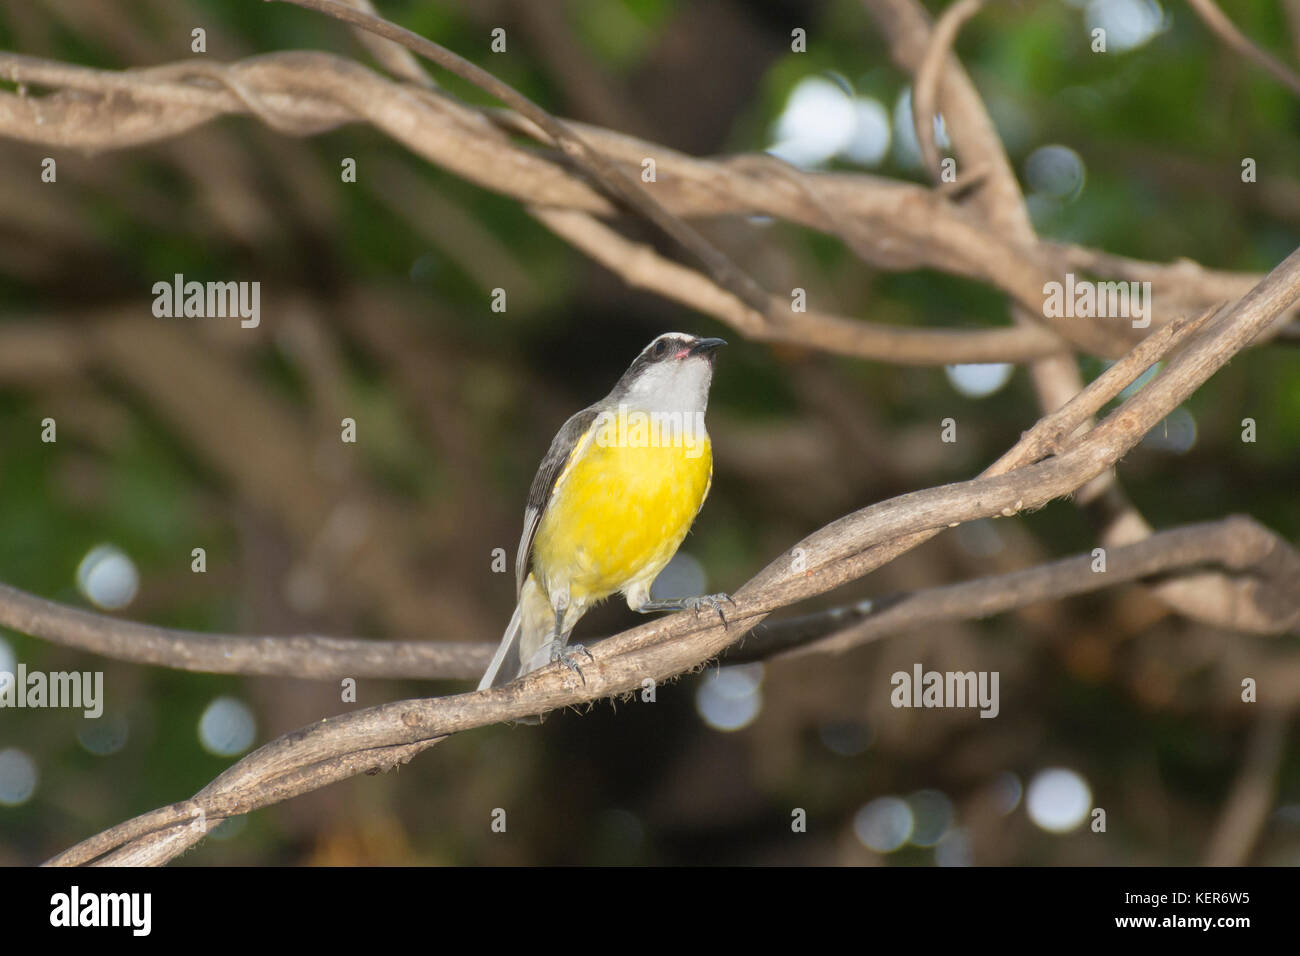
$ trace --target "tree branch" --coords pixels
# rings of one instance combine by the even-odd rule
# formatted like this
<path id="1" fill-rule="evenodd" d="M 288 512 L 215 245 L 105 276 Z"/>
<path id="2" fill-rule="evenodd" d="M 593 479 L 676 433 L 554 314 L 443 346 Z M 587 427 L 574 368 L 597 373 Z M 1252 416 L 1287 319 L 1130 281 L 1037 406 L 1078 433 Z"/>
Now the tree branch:
<path id="1" fill-rule="evenodd" d="M 99 93 L 98 99 L 57 92 L 40 98 L 0 92 L 0 135 L 48 145 L 94 149 L 123 148 L 173 136 L 223 115 L 248 113 L 298 133 L 317 132 L 360 119 L 371 123 L 424 158 L 469 181 L 540 207 L 560 207 L 609 217 L 616 208 L 553 155 L 517 146 L 497 125 L 516 114 L 485 114 L 443 96 L 388 81 L 355 63 L 323 53 L 296 52 L 265 55 L 226 65 L 208 63 L 198 75 L 193 64 L 126 72 L 91 70 L 14 54 L 0 54 L 0 72 L 18 82 Z M 975 217 L 937 193 L 916 186 L 858 174 L 805 172 L 753 163 L 753 156 L 708 161 L 593 126 L 569 124 L 610 162 L 632 170 L 651 155 L 659 167 L 655 196 L 673 215 L 688 218 L 767 215 L 840 236 L 845 219 L 858 224 L 850 244 L 861 256 L 886 269 L 931 268 L 992 283 L 1025 309 L 1042 315 L 1043 284 L 1062 275 L 1060 254 L 1050 246 L 1004 241 Z M 1178 298 L 1155 296 L 1153 326 L 1164 324 L 1176 314 L 1224 298 L 1221 285 L 1189 283 L 1186 266 L 1145 263 L 1148 278 L 1168 276 L 1163 287 L 1184 290 Z M 1089 320 L 1073 319 L 1063 342 L 1101 333 L 1108 341 L 1096 344 L 1098 353 L 1117 357 L 1116 329 L 1094 324 L 1094 333 L 1080 333 Z M 848 355 L 880 351 L 875 328 L 865 328 L 858 344 L 845 326 L 832 340 L 847 342 Z M 790 328 L 780 334 L 797 335 L 804 315 L 791 313 L 786 302 L 774 315 Z M 1233 280 L 1248 287 L 1258 276 L 1240 275 Z M 1047 342 L 1036 324 L 1028 339 Z M 741 329 L 761 327 L 756 314 Z"/>
<path id="2" fill-rule="evenodd" d="M 834 315 L 814 309 L 796 316 L 796 320 L 779 326 L 755 322 L 744 304 L 702 274 L 663 257 L 647 245 L 630 241 L 586 212 L 530 206 L 530 213 L 557 235 L 636 287 L 646 289 L 716 318 L 756 340 L 790 343 L 845 355 L 900 364 L 931 365 L 983 362 L 1020 362 L 1060 352 L 1069 347 L 1052 332 L 1040 326 L 978 330 L 900 328 Z"/>
<path id="3" fill-rule="evenodd" d="M 760 624 L 723 659 L 737 663 L 793 654 L 840 653 L 885 636 L 941 622 L 982 618 L 1046 601 L 1084 594 L 1157 575 L 1210 566 L 1251 575 L 1261 603 L 1277 609 L 1264 632 L 1300 631 L 1300 597 L 1294 591 L 1300 576 L 1300 553 L 1259 523 L 1243 515 L 1161 531 L 1136 543 L 1106 550 L 1104 572 L 1093 571 L 1097 558 L 1087 553 L 1017 571 L 900 594 L 889 595 L 770 624 Z"/>
<path id="4" fill-rule="evenodd" d="M 276 739 L 236 763 L 189 802 L 146 814 L 70 849 L 49 862 L 75 865 L 101 858 L 116 862 L 162 863 L 196 844 L 212 822 L 261 807 L 360 772 L 373 772 L 406 759 L 448 734 L 636 691 L 645 679 L 666 681 L 719 655 L 775 609 L 824 593 L 865 574 L 921 535 L 962 522 L 1037 508 L 1074 490 L 1111 467 L 1155 425 L 1300 297 L 1300 250 L 1295 251 L 1230 311 L 1200 328 L 1152 381 L 1058 455 L 999 474 L 906 494 L 852 513 L 799 542 L 805 561 L 796 567 L 786 555 L 771 563 L 736 592 L 726 627 L 712 616 L 679 612 L 594 644 L 581 681 L 561 665 L 545 667 L 503 687 L 448 697 L 394 702 L 314 724 Z M 1269 615 L 1271 608 L 1246 606 L 1247 593 L 1237 611 L 1246 620 Z M 1297 612 L 1293 606 L 1285 617 L 1293 626 Z M 189 825 L 198 812 L 203 826 Z"/>
<path id="5" fill-rule="evenodd" d="M 1092 573 L 1093 555 L 1081 555 L 1014 572 L 873 599 L 760 626 L 722 656 L 731 663 L 757 660 L 812 644 L 807 650 L 838 652 L 876 638 L 933 622 L 984 617 L 1030 604 L 1091 592 L 1157 574 L 1208 566 L 1253 574 L 1256 603 L 1276 607 L 1276 616 L 1262 622 L 1242 620 L 1239 626 L 1271 632 L 1289 628 L 1288 614 L 1300 607 L 1289 590 L 1300 573 L 1300 558 L 1288 544 L 1251 519 L 1241 516 L 1162 531 L 1140 542 L 1108 551 L 1105 573 Z M 393 641 L 331 638 L 314 635 L 244 636 L 185 631 L 123 620 L 66 606 L 0 583 L 0 625 L 57 644 L 124 661 L 198 672 L 336 680 L 346 677 L 408 679 L 478 679 L 497 646 L 491 642 Z"/>
<path id="6" fill-rule="evenodd" d="M 982 8 L 984 0 L 959 0 L 944 10 L 931 34 L 928 45 L 917 69 L 911 100 L 914 128 L 925 168 L 937 182 L 941 182 L 939 150 L 936 143 L 935 124 L 941 81 L 951 48 L 961 27 Z"/>
<path id="7" fill-rule="evenodd" d="M 314 635 L 246 636 L 200 633 L 128 621 L 67 606 L 0 584 L 0 625 L 66 646 L 120 660 L 184 670 L 212 673 L 286 676 L 332 680 L 344 677 L 433 678 L 471 679 L 480 676 L 490 660 L 493 647 L 485 643 L 465 643 L 348 639 Z"/>

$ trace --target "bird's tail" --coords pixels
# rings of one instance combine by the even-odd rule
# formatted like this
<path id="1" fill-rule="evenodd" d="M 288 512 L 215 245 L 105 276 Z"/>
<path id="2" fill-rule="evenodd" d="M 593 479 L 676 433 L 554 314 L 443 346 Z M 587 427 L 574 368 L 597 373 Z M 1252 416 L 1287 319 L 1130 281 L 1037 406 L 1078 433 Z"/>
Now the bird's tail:
<path id="1" fill-rule="evenodd" d="M 553 639 L 554 617 L 549 602 L 531 573 L 525 581 L 514 613 L 495 654 L 478 686 L 479 690 L 503 685 L 549 662 L 549 655 L 542 653 Z"/>

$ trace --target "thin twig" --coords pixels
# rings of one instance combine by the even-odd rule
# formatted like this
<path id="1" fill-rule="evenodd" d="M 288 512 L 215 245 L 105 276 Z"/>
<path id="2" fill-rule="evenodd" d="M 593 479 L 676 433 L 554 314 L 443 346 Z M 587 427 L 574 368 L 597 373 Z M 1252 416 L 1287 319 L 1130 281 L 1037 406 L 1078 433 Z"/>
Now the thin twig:
<path id="1" fill-rule="evenodd" d="M 1241 32 L 1212 0 L 1187 0 L 1188 4 L 1209 29 L 1226 45 L 1265 70 L 1294 93 L 1300 96 L 1300 75 L 1271 54 L 1259 47 Z"/>
<path id="2" fill-rule="evenodd" d="M 940 91 L 940 85 L 948 55 L 962 26 L 982 9 L 984 0 L 959 0 L 946 9 L 937 21 L 931 34 L 929 44 L 917 70 L 911 100 L 914 127 L 924 166 L 938 184 L 942 182 L 939 151 L 936 143 L 935 120 Z"/>

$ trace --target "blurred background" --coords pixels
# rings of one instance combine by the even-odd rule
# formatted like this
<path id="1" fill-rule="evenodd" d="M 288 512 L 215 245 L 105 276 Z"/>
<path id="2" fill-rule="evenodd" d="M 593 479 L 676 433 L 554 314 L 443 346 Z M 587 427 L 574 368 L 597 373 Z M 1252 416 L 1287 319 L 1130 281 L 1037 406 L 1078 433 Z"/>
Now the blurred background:
<path id="1" fill-rule="evenodd" d="M 725 336 L 709 413 L 716 460 L 713 492 L 670 574 L 676 591 L 731 591 L 804 535 L 850 511 L 899 493 L 975 475 L 1039 417 L 1023 368 L 903 368 L 748 342 L 718 322 L 630 288 L 544 229 L 516 203 L 433 168 L 366 124 L 293 139 L 249 117 L 230 117 L 156 145 L 96 155 L 0 142 L 0 581 L 61 601 L 164 626 L 248 634 L 309 632 L 421 640 L 497 640 L 514 606 L 514 574 L 492 572 L 493 548 L 513 555 L 532 472 L 564 418 L 603 395 L 646 341 L 667 329 Z M 895 635 L 839 658 L 818 655 L 704 672 L 659 688 L 657 698 L 554 715 L 541 727 L 499 726 L 455 736 L 394 773 L 354 779 L 226 823 L 179 864 L 1166 864 L 1199 862 L 1232 813 L 1234 784 L 1255 751 L 1274 795 L 1239 851 L 1244 863 L 1300 864 L 1300 747 L 1286 734 L 1300 690 L 1300 641 L 1220 632 L 1169 614 L 1139 589 L 1124 587 L 991 618 Z M 1041 235 L 1147 259 L 1265 272 L 1300 244 L 1296 99 L 1281 85 L 1224 48 L 1180 2 L 995 3 L 964 28 L 957 47 L 1002 133 Z M 793 163 L 924 182 L 910 120 L 909 87 L 867 11 L 855 0 L 750 4 L 729 0 L 381 2 L 379 12 L 484 66 L 552 111 L 701 155 L 771 150 Z M 0 864 L 35 863 L 119 821 L 192 794 L 249 749 L 319 718 L 395 699 L 464 692 L 469 682 L 360 681 L 356 704 L 341 704 L 335 683 L 183 673 L 95 658 L 0 628 L 0 669 L 104 670 L 106 713 L 0 709 Z M 1237 358 L 1125 459 L 1119 474 L 1131 498 L 1157 529 L 1244 511 L 1292 542 L 1300 536 L 1300 369 L 1294 348 L 1271 344 Z M 113 70 L 187 60 L 192 28 L 206 28 L 208 57 L 225 61 L 283 49 L 325 49 L 375 65 L 344 27 L 297 8 L 231 0 L 50 0 L 0 9 L 0 48 Z M 836 239 L 777 222 L 719 220 L 698 225 L 771 289 L 801 284 L 840 313 L 908 326 L 1006 325 L 1006 297 L 982 284 L 932 272 L 893 274 L 868 268 Z M 1096 532 L 1071 501 L 1029 515 L 962 526 L 799 612 L 989 574 L 1093 549 Z M 1000 671 L 1001 712 L 892 709 L 890 675 L 920 662 L 927 669 Z M 193 280 L 259 280 L 263 321 L 153 318 L 151 285 L 178 272 Z M 1300 40 L 1296 3 L 1234 5 L 1229 14 L 1246 34 L 1290 64 Z M 574 637 L 588 642 L 640 621 L 616 602 L 583 619 Z M 493 105 L 481 93 L 434 71 L 437 82 L 472 104 Z M 1268 678 L 1256 708 L 1240 703 L 1241 677 Z M 339 183 L 340 157 L 357 158 L 357 183 Z M 1259 184 L 1240 183 L 1242 156 L 1258 161 Z M 58 158 L 57 185 L 37 180 L 46 155 Z M 358 443 L 339 443 L 341 418 L 358 421 Z M 938 421 L 958 420 L 960 441 L 941 443 Z M 488 52 L 494 27 L 508 31 L 508 54 Z M 1108 53 L 1089 50 L 1095 25 L 1108 29 Z M 490 832 L 492 809 L 507 809 L 507 833 Z M 57 444 L 39 441 L 44 418 L 57 420 Z M 1260 423 L 1256 443 L 1240 441 L 1245 416 Z M 790 52 L 793 28 L 807 30 L 807 53 Z M 1106 833 L 1090 831 L 1091 808 L 1106 809 Z M 507 312 L 490 309 L 495 287 L 509 289 Z M 206 549 L 207 572 L 191 572 L 193 548 Z M 630 236 L 657 242 L 641 224 L 619 223 Z M 796 808 L 807 811 L 807 832 L 791 832 Z M 1081 357 L 1085 379 L 1104 366 Z"/>

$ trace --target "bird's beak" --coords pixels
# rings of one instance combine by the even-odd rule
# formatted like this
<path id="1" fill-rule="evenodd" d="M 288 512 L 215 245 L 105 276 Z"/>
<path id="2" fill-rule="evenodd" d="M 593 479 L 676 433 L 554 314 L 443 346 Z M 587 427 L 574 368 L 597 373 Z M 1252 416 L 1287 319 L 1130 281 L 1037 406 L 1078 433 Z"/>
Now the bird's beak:
<path id="1" fill-rule="evenodd" d="M 696 341 L 689 351 L 690 356 L 701 355 L 706 355 L 715 351 L 728 343 L 720 338 L 703 338 Z"/>

